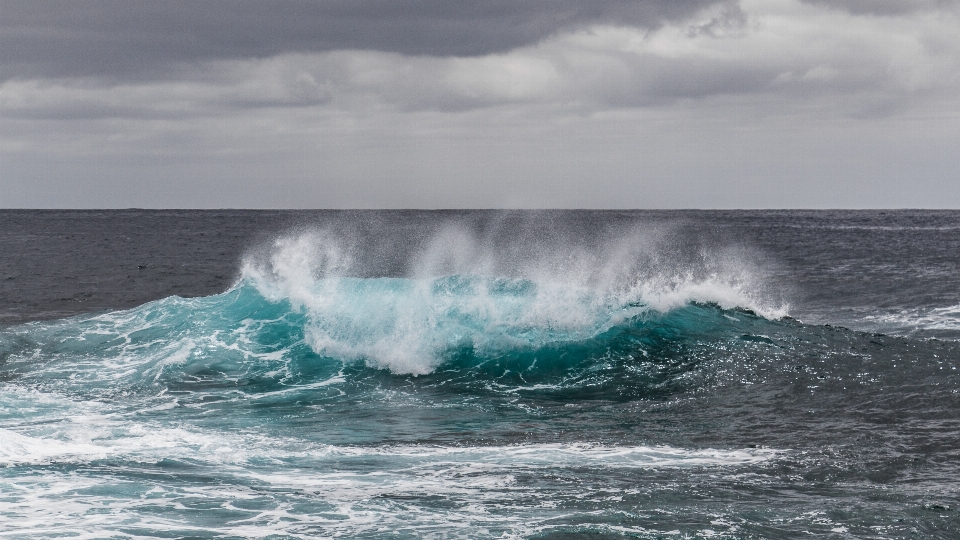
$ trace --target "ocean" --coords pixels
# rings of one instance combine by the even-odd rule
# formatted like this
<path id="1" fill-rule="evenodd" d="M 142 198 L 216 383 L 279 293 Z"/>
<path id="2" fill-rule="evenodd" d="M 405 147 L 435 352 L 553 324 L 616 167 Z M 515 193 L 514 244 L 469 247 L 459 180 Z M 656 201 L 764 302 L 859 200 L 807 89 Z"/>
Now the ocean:
<path id="1" fill-rule="evenodd" d="M 12 211 L 0 211 L 0 538 L 217 538 L 498 538 L 960 538 L 960 211 Z"/>

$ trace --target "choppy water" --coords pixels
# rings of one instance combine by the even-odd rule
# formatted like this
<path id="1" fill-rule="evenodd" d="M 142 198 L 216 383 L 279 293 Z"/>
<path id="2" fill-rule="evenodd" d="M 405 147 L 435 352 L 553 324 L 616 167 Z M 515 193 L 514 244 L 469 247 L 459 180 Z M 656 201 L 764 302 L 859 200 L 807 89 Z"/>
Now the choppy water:
<path id="1" fill-rule="evenodd" d="M 697 538 L 955 538 L 960 536 L 960 279 L 960 212 L 354 212 L 282 213 L 202 212 L 4 212 L 2 217 L 4 329 L 0 329 L 0 536 L 12 538 Z"/>

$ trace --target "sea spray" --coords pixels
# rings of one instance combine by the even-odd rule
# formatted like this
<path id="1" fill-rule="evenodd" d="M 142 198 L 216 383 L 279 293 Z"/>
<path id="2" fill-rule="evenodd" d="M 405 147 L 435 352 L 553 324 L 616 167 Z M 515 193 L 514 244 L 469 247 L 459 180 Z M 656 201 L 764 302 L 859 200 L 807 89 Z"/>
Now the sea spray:
<path id="1" fill-rule="evenodd" d="M 787 308 L 770 303 L 762 295 L 762 274 L 756 265 L 731 249 L 699 253 L 681 260 L 676 246 L 664 244 L 659 234 L 651 238 L 638 229 L 605 238 L 593 250 L 574 248 L 556 238 L 533 250 L 524 239 L 506 243 L 477 237 L 464 227 L 453 225 L 441 228 L 420 251 L 408 254 L 408 277 L 362 277 L 364 269 L 351 267 L 353 258 L 330 231 L 304 231 L 281 237 L 265 252 L 249 255 L 244 262 L 241 283 L 252 283 L 265 297 L 275 302 L 286 302 L 307 316 L 306 340 L 319 355 L 350 360 L 364 359 L 370 365 L 400 373 L 423 374 L 435 369 L 451 349 L 471 348 L 482 357 L 506 350 L 535 349 L 554 343 L 583 341 L 651 311 L 663 314 L 693 302 L 715 304 L 725 309 L 743 308 L 774 318 L 785 316 Z"/>

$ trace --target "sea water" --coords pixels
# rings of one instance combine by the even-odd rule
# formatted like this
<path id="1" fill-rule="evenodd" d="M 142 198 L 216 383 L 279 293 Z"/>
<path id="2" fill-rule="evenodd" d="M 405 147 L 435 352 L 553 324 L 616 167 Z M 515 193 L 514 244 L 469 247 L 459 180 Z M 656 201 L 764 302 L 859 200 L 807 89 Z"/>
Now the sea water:
<path id="1" fill-rule="evenodd" d="M 2 320 L 0 331 L 0 536 L 7 538 L 862 538 L 957 538 L 960 532 L 960 212 L 6 212 L 0 213 Z"/>

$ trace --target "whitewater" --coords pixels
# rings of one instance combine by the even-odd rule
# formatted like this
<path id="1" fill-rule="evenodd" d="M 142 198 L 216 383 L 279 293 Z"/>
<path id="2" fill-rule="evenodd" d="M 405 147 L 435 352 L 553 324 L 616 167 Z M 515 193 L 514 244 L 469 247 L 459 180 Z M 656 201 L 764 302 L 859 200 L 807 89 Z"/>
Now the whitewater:
<path id="1" fill-rule="evenodd" d="M 0 334 L 0 538 L 793 538 L 799 536 L 875 538 L 952 538 L 959 534 L 960 428 L 959 212 L 306 212 L 24 212 L 2 213 L 4 324 Z M 78 267 L 104 276 L 71 297 L 64 293 Z M 49 276 L 27 275 L 26 268 L 45 254 Z"/>

